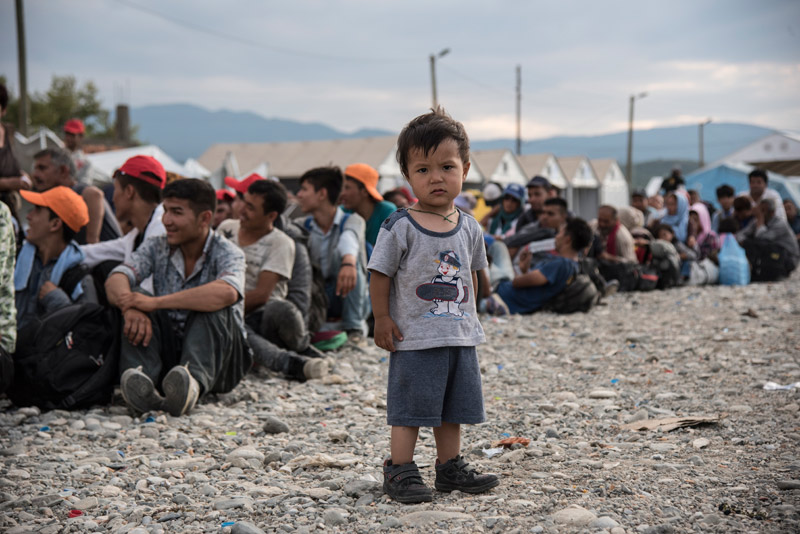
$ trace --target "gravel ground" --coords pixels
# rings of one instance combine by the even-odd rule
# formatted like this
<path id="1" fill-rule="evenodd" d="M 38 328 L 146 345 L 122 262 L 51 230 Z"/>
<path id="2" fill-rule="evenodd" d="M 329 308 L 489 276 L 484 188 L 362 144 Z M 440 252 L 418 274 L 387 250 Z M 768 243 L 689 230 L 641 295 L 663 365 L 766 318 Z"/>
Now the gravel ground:
<path id="1" fill-rule="evenodd" d="M 207 399 L 188 416 L 177 419 L 160 412 L 132 418 L 118 394 L 111 406 L 73 413 L 13 407 L 0 399 L 0 530 L 7 532 L 211 533 L 304 532 L 645 532 L 800 532 L 800 390 L 764 390 L 767 381 L 785 385 L 800 381 L 800 274 L 787 282 L 740 287 L 683 288 L 660 292 L 615 295 L 590 313 L 561 316 L 550 314 L 483 320 L 490 343 L 480 348 L 488 423 L 463 429 L 463 450 L 469 462 L 501 476 L 501 486 L 482 496 L 435 493 L 433 503 L 412 506 L 393 503 L 380 493 L 381 465 L 389 446 L 385 415 L 386 353 L 374 346 L 340 351 L 330 376 L 303 384 L 262 373 L 250 376 L 232 393 Z M 674 416 L 709 416 L 719 422 L 670 430 L 624 430 L 624 424 Z M 431 429 L 422 430 L 416 456 L 425 478 L 432 485 L 435 454 Z M 506 437 L 529 438 L 529 446 L 516 445 L 489 458 L 493 443 Z"/>

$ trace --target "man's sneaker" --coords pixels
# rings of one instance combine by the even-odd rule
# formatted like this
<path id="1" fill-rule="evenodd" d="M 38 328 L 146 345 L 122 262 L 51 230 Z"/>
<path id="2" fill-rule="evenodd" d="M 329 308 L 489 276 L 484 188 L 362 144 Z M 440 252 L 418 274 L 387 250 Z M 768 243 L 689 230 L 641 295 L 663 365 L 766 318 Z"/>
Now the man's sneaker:
<path id="1" fill-rule="evenodd" d="M 122 396 L 127 405 L 137 412 L 144 413 L 154 410 L 159 410 L 163 409 L 165 400 L 156 390 L 153 382 L 147 375 L 142 372 L 142 366 L 135 368 L 130 368 L 124 371 L 121 377 L 120 383 Z"/>
<path id="2" fill-rule="evenodd" d="M 194 407 L 199 397 L 199 385 L 189 371 L 187 366 L 175 366 L 167 373 L 162 382 L 162 386 L 166 399 L 166 407 L 168 412 L 172 415 L 177 417 L 186 413 Z"/>
<path id="3" fill-rule="evenodd" d="M 384 463 L 383 471 L 384 475 L 383 491 L 394 500 L 401 503 L 415 503 L 428 502 L 432 501 L 432 491 L 425 485 L 417 465 L 413 462 L 400 465 L 393 465 L 389 458 Z"/>
<path id="4" fill-rule="evenodd" d="M 490 315 L 501 316 L 510 314 L 510 311 L 507 305 L 503 300 L 497 293 L 492 293 L 486 300 L 486 310 Z"/>
<path id="5" fill-rule="evenodd" d="M 303 367 L 303 374 L 306 379 L 318 379 L 327 375 L 329 371 L 329 364 L 328 360 L 319 358 L 309 358 L 305 363 Z"/>
<path id="6" fill-rule="evenodd" d="M 436 472 L 435 487 L 438 491 L 448 492 L 456 490 L 467 493 L 481 493 L 499 485 L 499 480 L 497 476 L 492 474 L 480 474 L 459 455 L 449 460 L 443 464 L 439 463 L 438 458 L 435 468 Z"/>

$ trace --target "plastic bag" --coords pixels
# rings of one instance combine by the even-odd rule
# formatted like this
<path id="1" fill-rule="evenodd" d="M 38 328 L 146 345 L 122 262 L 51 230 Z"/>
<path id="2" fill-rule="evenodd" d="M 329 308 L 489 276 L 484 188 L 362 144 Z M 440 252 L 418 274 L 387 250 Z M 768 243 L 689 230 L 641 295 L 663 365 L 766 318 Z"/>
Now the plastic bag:
<path id="1" fill-rule="evenodd" d="M 750 281 L 750 267 L 744 250 L 738 243 L 734 235 L 730 234 L 724 234 L 722 246 L 718 256 L 719 264 L 719 283 L 723 285 L 747 285 Z"/>
<path id="2" fill-rule="evenodd" d="M 719 274 L 720 270 L 712 260 L 706 258 L 698 262 L 691 262 L 691 269 L 689 281 L 689 285 L 705 285 L 716 284 L 719 280 Z"/>

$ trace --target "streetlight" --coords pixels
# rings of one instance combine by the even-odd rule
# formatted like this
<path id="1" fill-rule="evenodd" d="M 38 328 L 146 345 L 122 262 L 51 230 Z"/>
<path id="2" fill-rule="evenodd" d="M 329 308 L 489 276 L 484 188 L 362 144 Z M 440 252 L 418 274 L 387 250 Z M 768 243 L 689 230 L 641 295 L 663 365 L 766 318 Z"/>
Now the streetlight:
<path id="1" fill-rule="evenodd" d="M 631 95 L 629 99 L 629 124 L 628 139 L 627 154 L 626 177 L 628 184 L 630 190 L 632 186 L 632 156 L 633 134 L 634 101 L 638 99 L 641 99 L 647 96 L 647 92 L 643 92 L 636 95 Z"/>
<path id="2" fill-rule="evenodd" d="M 712 118 L 708 118 L 703 122 L 699 123 L 699 166 L 701 169 L 704 165 L 704 126 L 712 122 Z"/>
<path id="3" fill-rule="evenodd" d="M 432 54 L 429 56 L 430 62 L 431 75 L 432 91 L 432 95 L 433 109 L 437 109 L 437 99 L 436 80 L 435 63 L 437 58 L 441 58 L 450 53 L 450 48 L 446 48 L 441 50 L 438 54 Z"/>

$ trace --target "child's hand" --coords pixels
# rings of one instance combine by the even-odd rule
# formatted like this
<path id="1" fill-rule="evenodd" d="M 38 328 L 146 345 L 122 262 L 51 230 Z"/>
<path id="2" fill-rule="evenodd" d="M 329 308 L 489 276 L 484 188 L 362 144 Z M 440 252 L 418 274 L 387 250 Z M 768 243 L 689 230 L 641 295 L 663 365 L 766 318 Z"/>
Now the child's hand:
<path id="1" fill-rule="evenodd" d="M 396 337 L 399 341 L 403 341 L 403 337 L 397 326 L 390 316 L 380 317 L 375 319 L 374 334 L 374 340 L 377 346 L 383 349 L 391 352 L 395 352 L 394 341 Z"/>

